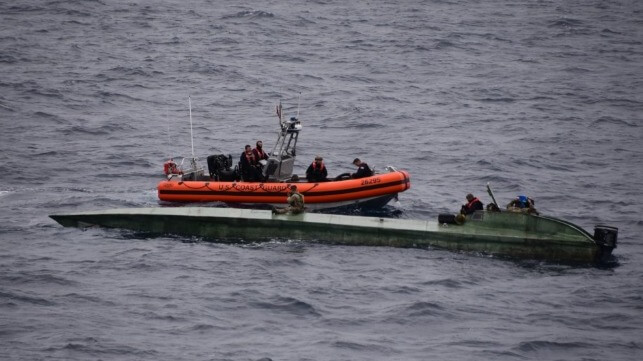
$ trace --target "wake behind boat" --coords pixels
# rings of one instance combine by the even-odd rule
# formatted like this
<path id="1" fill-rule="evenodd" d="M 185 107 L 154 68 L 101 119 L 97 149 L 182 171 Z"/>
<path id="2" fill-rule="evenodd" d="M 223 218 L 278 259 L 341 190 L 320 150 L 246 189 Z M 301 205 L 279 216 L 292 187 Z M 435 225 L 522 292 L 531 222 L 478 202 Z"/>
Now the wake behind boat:
<path id="1" fill-rule="evenodd" d="M 311 210 L 325 209 L 352 206 L 363 208 L 378 208 L 385 205 L 400 193 L 410 188 L 410 177 L 408 172 L 395 169 L 392 165 L 385 167 L 383 172 L 374 172 L 371 176 L 355 179 L 346 173 L 325 181 L 316 182 L 302 181 L 293 173 L 298 138 L 302 128 L 301 121 L 294 117 L 284 121 L 282 114 L 282 107 L 280 103 L 277 108 L 280 130 L 277 141 L 265 160 L 260 161 L 261 165 L 251 169 L 241 163 L 234 165 L 232 155 L 218 154 L 207 157 L 208 173 L 204 168 L 199 166 L 197 158 L 193 154 L 184 170 L 185 158 L 178 167 L 174 162 L 166 162 L 164 169 L 167 179 L 160 182 L 157 187 L 159 200 L 174 202 L 224 202 L 231 205 L 252 206 L 276 206 L 285 204 L 290 186 L 294 183 L 305 198 L 306 207 Z"/>

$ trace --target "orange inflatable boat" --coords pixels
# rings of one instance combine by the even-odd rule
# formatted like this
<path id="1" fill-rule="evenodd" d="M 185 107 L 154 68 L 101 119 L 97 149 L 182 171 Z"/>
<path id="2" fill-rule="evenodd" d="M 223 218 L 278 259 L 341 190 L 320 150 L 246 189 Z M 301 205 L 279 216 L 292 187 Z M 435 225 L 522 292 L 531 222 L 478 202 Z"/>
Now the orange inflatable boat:
<path id="1" fill-rule="evenodd" d="M 402 192 L 410 188 L 410 178 L 408 172 L 398 170 L 391 166 L 387 166 L 382 173 L 367 171 L 371 176 L 354 179 L 347 173 L 341 174 L 332 180 L 316 183 L 299 181 L 299 177 L 293 174 L 297 141 L 302 128 L 301 121 L 294 116 L 287 120 L 282 116 L 282 108 L 280 103 L 276 111 L 279 121 L 280 130 L 277 141 L 273 148 L 258 161 L 251 155 L 246 158 L 241 158 L 238 165 L 233 164 L 232 156 L 223 154 L 211 155 L 207 157 L 207 173 L 193 153 L 192 158 L 185 158 L 177 165 L 172 158 L 163 165 L 166 178 L 157 185 L 159 200 L 173 202 L 222 202 L 235 205 L 260 206 L 270 206 L 286 204 L 289 187 L 293 184 L 297 185 L 298 191 L 303 195 L 307 209 L 324 209 L 348 206 L 355 206 L 373 208 L 382 207 Z M 258 164 L 250 164 L 250 159 Z"/>
<path id="2" fill-rule="evenodd" d="M 297 185 L 298 190 L 304 197 L 307 208 L 314 209 L 332 208 L 350 205 L 370 206 L 375 207 L 384 205 L 400 193 L 410 188 L 410 178 L 407 171 L 393 171 L 388 173 L 378 174 L 366 178 L 331 181 L 318 183 L 296 182 L 268 182 L 264 183 L 250 182 L 196 181 L 177 181 L 173 180 L 161 181 L 158 186 L 158 196 L 160 200 L 174 202 L 221 202 L 239 204 L 253 204 L 278 205 L 285 204 L 289 188 L 291 184 Z"/>

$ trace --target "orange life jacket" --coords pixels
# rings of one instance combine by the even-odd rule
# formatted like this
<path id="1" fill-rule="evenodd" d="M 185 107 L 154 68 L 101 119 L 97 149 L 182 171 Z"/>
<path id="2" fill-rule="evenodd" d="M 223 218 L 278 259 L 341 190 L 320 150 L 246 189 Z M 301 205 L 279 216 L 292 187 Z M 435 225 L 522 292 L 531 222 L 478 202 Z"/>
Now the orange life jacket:
<path id="1" fill-rule="evenodd" d="M 259 161 L 260 160 L 266 158 L 267 158 L 267 156 L 263 149 L 255 148 L 253 151 L 253 155 L 256 151 L 256 155 Z"/>
<path id="2" fill-rule="evenodd" d="M 466 206 L 467 209 L 472 209 L 474 203 L 479 202 L 479 199 L 476 197 L 474 197 Z"/>
<path id="3" fill-rule="evenodd" d="M 164 173 L 165 175 L 176 174 L 181 174 L 181 173 L 178 169 L 177 165 L 176 164 L 173 160 L 169 160 L 164 163 Z"/>
<path id="4" fill-rule="evenodd" d="M 316 161 L 313 161 L 312 166 L 314 170 L 317 170 L 317 165 Z M 322 161 L 320 168 L 319 166 L 319 170 L 324 170 L 325 166 L 323 162 Z"/>
<path id="5" fill-rule="evenodd" d="M 251 153 L 244 152 L 246 159 L 250 165 L 254 165 L 257 163 L 256 159 L 254 155 L 254 153 L 250 152 Z"/>

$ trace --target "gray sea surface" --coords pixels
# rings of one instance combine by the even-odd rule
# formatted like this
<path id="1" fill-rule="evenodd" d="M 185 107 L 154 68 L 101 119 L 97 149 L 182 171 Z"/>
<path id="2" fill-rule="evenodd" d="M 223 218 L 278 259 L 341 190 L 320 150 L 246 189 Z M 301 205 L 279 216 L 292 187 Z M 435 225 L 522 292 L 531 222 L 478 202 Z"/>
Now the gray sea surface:
<path id="1" fill-rule="evenodd" d="M 643 206 L 643 2 L 634 0 L 507 1 L 503 0 L 241 1 L 141 0 L 55 1 L 0 1 L 0 239 L 0 360 L 640 360 L 643 347 Z M 388 164 L 410 172 L 412 186 L 383 211 L 400 218 L 435 219 L 439 213 L 458 211 L 469 191 L 489 203 L 484 187 L 489 181 L 502 204 L 521 193 L 533 197 L 541 213 L 574 222 L 591 232 L 597 223 L 620 228 L 612 264 L 598 267 L 515 260 L 435 249 L 330 246 L 293 239 L 259 243 L 226 244 L 184 237 L 152 237 L 121 230 L 63 228 L 48 217 L 52 213 L 125 207 L 160 207 L 156 190 L 166 158 L 191 155 L 188 95 L 191 99 L 195 154 L 202 158 L 215 153 L 237 154 L 260 138 L 269 146 L 276 140 L 275 104 L 282 102 L 286 116 L 298 115 L 303 123 L 296 170 L 301 175 L 317 153 L 323 155 L 331 176 L 355 170 L 350 161 L 357 156 L 381 171 Z"/>

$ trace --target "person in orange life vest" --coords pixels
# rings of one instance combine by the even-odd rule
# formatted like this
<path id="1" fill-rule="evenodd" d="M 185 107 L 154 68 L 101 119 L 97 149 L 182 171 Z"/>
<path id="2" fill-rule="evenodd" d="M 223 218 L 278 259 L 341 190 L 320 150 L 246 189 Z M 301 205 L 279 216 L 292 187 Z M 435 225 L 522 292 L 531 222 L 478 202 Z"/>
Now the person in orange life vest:
<path id="1" fill-rule="evenodd" d="M 309 182 L 323 182 L 328 180 L 327 177 L 328 173 L 326 168 L 323 162 L 323 159 L 319 154 L 307 169 L 306 172 L 306 177 Z"/>
<path id="2" fill-rule="evenodd" d="M 369 177 L 373 175 L 372 171 L 369 167 L 367 163 L 363 162 L 358 158 L 355 158 L 353 162 L 354 165 L 358 167 L 358 168 L 357 172 L 352 174 L 351 177 L 352 178 L 356 179 L 360 178 Z"/>
<path id="3" fill-rule="evenodd" d="M 258 141 L 257 140 L 255 149 L 253 149 L 253 153 L 258 163 L 261 160 L 267 160 L 268 158 L 268 154 L 263 151 L 262 146 L 262 141 Z"/>
<path id="4" fill-rule="evenodd" d="M 258 162 L 254 154 L 250 145 L 246 145 L 244 151 L 241 155 L 240 160 L 240 166 L 243 180 L 248 181 L 258 181 L 262 179 L 261 171 L 258 167 Z"/>
<path id="5" fill-rule="evenodd" d="M 466 215 L 474 213 L 477 210 L 483 210 L 484 208 L 483 204 L 478 198 L 473 196 L 470 192 L 466 197 L 468 203 L 462 206 L 460 213 Z"/>

